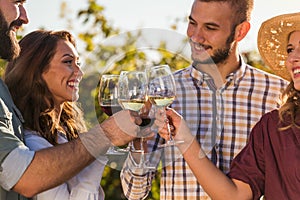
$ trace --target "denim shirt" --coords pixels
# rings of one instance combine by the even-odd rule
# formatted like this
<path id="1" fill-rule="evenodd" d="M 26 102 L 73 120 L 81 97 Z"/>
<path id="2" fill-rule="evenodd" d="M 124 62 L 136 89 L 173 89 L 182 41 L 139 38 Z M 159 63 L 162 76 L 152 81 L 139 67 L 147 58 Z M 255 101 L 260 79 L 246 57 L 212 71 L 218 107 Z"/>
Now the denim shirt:
<path id="1" fill-rule="evenodd" d="M 4 83 L 0 78 L 0 186 L 0 200 L 15 200 L 28 199 L 12 191 L 6 191 L 11 189 L 15 185 L 26 169 L 30 163 L 33 157 L 34 153 L 27 148 L 22 141 L 23 139 L 22 135 L 23 131 L 22 124 L 24 121 L 20 112 L 14 104 L 8 89 Z"/>

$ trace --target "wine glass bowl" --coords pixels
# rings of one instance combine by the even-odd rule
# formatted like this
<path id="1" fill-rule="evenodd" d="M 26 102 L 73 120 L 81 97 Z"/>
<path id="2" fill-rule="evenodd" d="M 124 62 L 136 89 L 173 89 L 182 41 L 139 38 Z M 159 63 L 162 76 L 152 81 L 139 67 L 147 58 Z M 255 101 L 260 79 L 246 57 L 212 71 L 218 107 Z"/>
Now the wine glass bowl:
<path id="1" fill-rule="evenodd" d="M 142 124 L 139 125 L 141 130 L 138 136 L 140 141 L 139 142 L 139 149 L 134 148 L 133 142 L 129 143 L 130 151 L 134 153 L 139 153 L 139 162 L 136 167 L 143 168 L 149 168 L 154 169 L 154 167 L 146 166 L 145 160 L 144 137 L 148 134 L 147 127 L 152 126 L 148 124 L 154 121 L 149 117 L 147 112 L 148 110 L 148 106 L 151 105 L 147 100 L 147 90 L 148 92 L 147 77 L 145 71 L 123 71 L 120 73 L 119 86 L 119 91 L 118 100 L 123 109 L 129 110 L 137 112 L 140 116 L 142 120 Z"/>
<path id="2" fill-rule="evenodd" d="M 157 107 L 159 109 L 164 109 L 170 105 L 174 100 L 176 96 L 176 86 L 175 82 L 174 77 L 169 66 L 167 65 L 159 65 L 161 66 L 157 66 L 146 69 L 147 73 L 148 81 L 148 97 L 151 103 Z M 166 116 L 166 121 L 168 129 L 169 135 L 169 140 L 164 144 L 159 145 L 159 147 L 163 147 L 170 146 L 174 145 L 178 143 L 182 143 L 182 141 L 174 141 L 170 130 L 170 126 Z"/>
<path id="3" fill-rule="evenodd" d="M 143 122 L 139 125 L 141 129 L 142 128 L 149 127 L 155 121 L 149 117 L 149 112 L 151 108 L 151 104 L 148 100 L 147 92 L 148 90 L 147 80 L 146 73 L 143 71 L 122 71 L 120 75 L 119 84 L 119 102 L 123 109 L 125 109 L 133 111 L 138 112 Z"/>
<path id="4" fill-rule="evenodd" d="M 126 109 L 138 112 L 143 108 L 145 103 L 147 100 L 147 92 L 146 75 L 144 72 L 140 71 L 122 71 L 120 74 L 119 85 L 119 89 L 118 100 L 123 109 Z"/>
<path id="5" fill-rule="evenodd" d="M 176 95 L 176 89 L 175 82 L 174 78 L 170 69 L 167 65 L 162 65 L 160 66 L 156 66 L 151 68 L 147 70 L 148 72 L 148 97 L 150 101 L 152 104 L 157 106 L 158 107 L 166 107 L 170 105 L 174 100 Z"/>
<path id="6" fill-rule="evenodd" d="M 122 110 L 122 109 L 118 102 L 118 87 L 119 75 L 106 74 L 101 76 L 99 87 L 98 101 L 101 109 L 104 113 L 110 116 L 119 111 Z"/>
<path id="7" fill-rule="evenodd" d="M 106 115 L 111 116 L 115 113 L 123 109 L 122 108 L 119 104 L 118 101 L 118 89 L 119 75 L 107 74 L 105 74 L 101 76 L 99 86 L 98 100 L 100 108 Z M 116 150 L 114 146 L 110 147 L 106 153 L 108 155 L 124 155 L 124 153 L 117 150 Z"/>

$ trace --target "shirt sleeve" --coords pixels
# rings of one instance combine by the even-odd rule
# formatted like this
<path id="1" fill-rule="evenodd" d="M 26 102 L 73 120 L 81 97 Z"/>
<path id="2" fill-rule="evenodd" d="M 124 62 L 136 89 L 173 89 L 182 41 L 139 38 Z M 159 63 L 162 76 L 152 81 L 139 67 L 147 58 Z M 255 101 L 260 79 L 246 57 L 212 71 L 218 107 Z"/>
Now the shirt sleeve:
<path id="1" fill-rule="evenodd" d="M 152 183 L 157 171 L 157 167 L 161 167 L 163 166 L 164 159 L 163 161 L 164 155 L 164 148 L 160 149 L 159 150 L 158 145 L 165 141 L 161 138 L 158 133 L 153 139 L 147 141 L 147 147 L 148 153 L 145 153 L 145 160 L 149 166 L 156 168 L 156 169 L 147 168 L 147 169 L 143 168 L 139 168 L 133 157 L 133 152 L 129 152 L 127 159 L 126 159 L 120 174 L 120 178 L 123 192 L 126 197 L 131 200 L 138 200 L 143 199 L 148 196 L 149 192 L 151 191 Z M 161 162 L 161 166 L 160 165 Z"/>
<path id="2" fill-rule="evenodd" d="M 19 180 L 20 178 L 31 162 L 34 156 L 34 152 L 29 150 L 26 146 L 19 146 L 12 151 L 11 151 L 1 164 L 0 171 L 0 183 L 2 187 L 6 190 L 10 190 Z"/>
<path id="3" fill-rule="evenodd" d="M 152 184 L 152 180 L 156 172 L 150 169 L 140 168 L 136 167 L 137 165 L 132 156 L 130 152 L 127 158 L 121 171 L 120 177 L 123 190 L 124 194 L 128 199 L 133 200 L 138 200 L 142 199 L 147 196 L 149 192 L 151 189 Z"/>
<path id="4" fill-rule="evenodd" d="M 37 195 L 38 200 L 59 200 L 63 199 L 78 200 L 83 200 L 81 199 L 90 200 L 104 200 L 104 193 L 100 185 L 100 183 L 105 165 L 107 162 L 107 157 L 103 156 L 85 168 L 79 173 L 71 179 L 63 184 L 52 189 L 46 191 Z M 27 132 L 25 136 L 25 141 L 27 146 L 31 149 L 38 150 L 52 146 L 47 140 L 40 136 L 34 133 L 30 134 Z M 59 139 L 59 143 L 67 142 L 67 140 L 61 137 Z"/>
<path id="5" fill-rule="evenodd" d="M 22 126 L 23 118 L 21 114 L 14 104 L 9 93 L 8 89 L 1 78 L 0 80 L 0 143 L 0 184 L 5 190 L 9 190 L 17 183 L 24 172 L 32 161 L 34 156 L 34 152 L 29 150 L 24 144 L 21 140 L 21 138 L 23 131 Z"/>
<path id="6" fill-rule="evenodd" d="M 6 97 L 9 95 L 7 91 L 2 91 L 3 88 L 1 86 L 3 86 L 1 83 L 3 83 L 1 79 L 0 78 L 0 92 L 1 96 L 0 101 L 0 165 L 7 156 L 9 154 L 16 148 L 24 146 L 23 142 L 21 141 L 22 127 L 21 116 L 18 115 L 17 109 L 13 109 L 14 106 L 11 101 L 7 100 L 7 102 L 4 102 L 2 98 L 6 93 Z M 17 117 L 19 116 L 20 118 Z"/>
<path id="7" fill-rule="evenodd" d="M 264 174 L 265 169 L 264 156 L 264 150 L 263 139 L 265 130 L 264 129 L 263 122 L 259 121 L 254 127 L 251 132 L 250 136 L 249 141 L 245 147 L 234 159 L 232 163 L 230 171 L 228 175 L 230 177 L 244 182 L 248 184 L 251 188 L 253 195 L 253 199 L 259 199 L 263 192 L 265 179 Z"/>

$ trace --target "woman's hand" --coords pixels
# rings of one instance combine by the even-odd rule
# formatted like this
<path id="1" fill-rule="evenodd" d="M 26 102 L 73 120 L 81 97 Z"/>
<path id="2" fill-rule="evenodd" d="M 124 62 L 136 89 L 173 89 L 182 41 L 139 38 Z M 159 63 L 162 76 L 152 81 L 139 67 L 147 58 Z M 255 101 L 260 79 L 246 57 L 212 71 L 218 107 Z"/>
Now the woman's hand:
<path id="1" fill-rule="evenodd" d="M 169 128 L 173 136 L 176 136 L 178 128 L 177 130 L 176 127 L 179 127 L 181 123 L 182 117 L 174 110 L 170 108 L 167 108 L 167 110 L 158 109 L 157 114 L 156 112 L 155 117 L 156 119 L 154 123 L 161 137 L 165 139 L 165 140 L 169 140 L 170 137 L 168 127 Z M 168 122 L 169 123 L 169 127 L 168 126 Z"/>
<path id="2" fill-rule="evenodd" d="M 168 121 L 170 125 L 171 134 L 172 134 L 175 141 L 185 141 L 182 143 L 178 144 L 178 146 L 183 153 L 186 149 L 187 149 L 194 139 L 194 136 L 192 135 L 190 130 L 187 124 L 181 115 L 178 114 L 175 110 L 171 108 L 167 108 L 166 110 L 161 110 L 160 108 L 156 114 L 155 127 L 157 125 L 160 136 L 167 140 L 169 139 L 168 126 L 166 122 Z"/>

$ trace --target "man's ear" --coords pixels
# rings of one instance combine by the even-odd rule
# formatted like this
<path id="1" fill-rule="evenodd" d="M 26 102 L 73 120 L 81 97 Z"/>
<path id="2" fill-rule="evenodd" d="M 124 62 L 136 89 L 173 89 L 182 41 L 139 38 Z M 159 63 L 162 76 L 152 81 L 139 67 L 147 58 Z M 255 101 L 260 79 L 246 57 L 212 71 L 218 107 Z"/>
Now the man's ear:
<path id="1" fill-rule="evenodd" d="M 247 21 L 245 21 L 236 26 L 235 31 L 235 40 L 237 41 L 241 41 L 247 34 L 250 29 L 251 26 L 249 22 Z"/>

